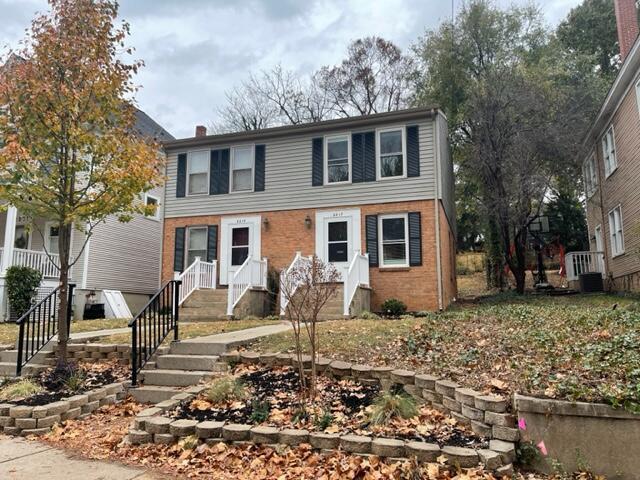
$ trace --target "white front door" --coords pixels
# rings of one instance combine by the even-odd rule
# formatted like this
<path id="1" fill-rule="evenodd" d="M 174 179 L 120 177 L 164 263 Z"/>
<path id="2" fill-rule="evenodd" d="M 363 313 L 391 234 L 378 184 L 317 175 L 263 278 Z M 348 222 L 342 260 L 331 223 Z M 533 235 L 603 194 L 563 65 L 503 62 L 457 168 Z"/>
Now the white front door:
<path id="1" fill-rule="evenodd" d="M 255 259 L 261 259 L 261 237 L 260 233 L 261 219 L 260 215 L 252 217 L 227 217 L 222 219 L 221 226 L 220 280 L 220 284 L 228 285 L 236 272 L 250 255 Z"/>
<path id="2" fill-rule="evenodd" d="M 328 211 L 316 212 L 316 254 L 322 261 L 332 263 L 341 275 L 348 267 L 354 256 L 355 252 L 361 250 L 360 233 L 360 209 L 348 209 L 350 210 Z"/>

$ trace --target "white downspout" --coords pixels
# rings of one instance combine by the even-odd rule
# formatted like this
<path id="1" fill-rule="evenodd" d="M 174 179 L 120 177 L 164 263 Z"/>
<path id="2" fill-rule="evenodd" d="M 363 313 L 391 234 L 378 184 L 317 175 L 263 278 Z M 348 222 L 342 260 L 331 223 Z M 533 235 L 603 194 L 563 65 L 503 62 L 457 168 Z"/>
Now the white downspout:
<path id="1" fill-rule="evenodd" d="M 440 165 L 441 149 L 439 133 L 439 113 L 436 112 L 435 122 L 433 122 L 434 128 L 434 134 L 436 150 L 436 155 L 434 169 L 434 179 L 435 193 L 434 197 L 435 213 L 435 232 L 436 254 L 437 289 L 438 289 L 438 306 L 439 310 L 443 310 L 443 290 L 441 258 L 439 206 L 440 188 L 439 190 L 440 178 Z"/>

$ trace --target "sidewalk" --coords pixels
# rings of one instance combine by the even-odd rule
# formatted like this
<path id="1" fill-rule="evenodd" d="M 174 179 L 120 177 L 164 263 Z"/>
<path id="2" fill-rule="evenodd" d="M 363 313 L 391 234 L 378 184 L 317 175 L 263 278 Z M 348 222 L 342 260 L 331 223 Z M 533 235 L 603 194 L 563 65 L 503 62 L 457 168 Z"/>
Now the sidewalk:
<path id="1" fill-rule="evenodd" d="M 119 464 L 101 461 L 83 460 L 71 457 L 65 452 L 36 441 L 30 441 L 20 438 L 13 438 L 0 435 L 0 480 L 30 480 L 39 478 L 51 480 L 161 480 L 163 477 L 147 473 L 143 470 Z"/>

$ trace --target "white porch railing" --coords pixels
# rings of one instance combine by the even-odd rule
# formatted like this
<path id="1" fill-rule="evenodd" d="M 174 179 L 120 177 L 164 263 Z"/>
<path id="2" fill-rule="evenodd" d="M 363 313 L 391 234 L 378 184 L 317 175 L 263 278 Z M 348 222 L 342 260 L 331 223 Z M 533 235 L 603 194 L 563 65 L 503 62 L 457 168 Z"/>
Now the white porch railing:
<path id="1" fill-rule="evenodd" d="M 368 253 L 363 255 L 359 250 L 357 250 L 349 266 L 343 275 L 344 286 L 343 289 L 343 313 L 346 317 L 350 315 L 350 305 L 359 286 L 369 287 L 369 262 Z"/>
<path id="2" fill-rule="evenodd" d="M 193 263 L 185 270 L 180 274 L 176 272 L 175 280 L 182 280 L 182 285 L 180 289 L 178 305 L 182 305 L 187 298 L 196 290 L 201 289 L 216 289 L 217 261 L 207 262 L 202 261 L 200 257 L 196 257 Z"/>
<path id="3" fill-rule="evenodd" d="M 245 293 L 251 288 L 267 288 L 267 276 L 268 266 L 267 259 L 253 259 L 250 254 L 243 264 L 236 270 L 229 283 L 228 288 L 227 315 L 232 317 L 234 308 Z"/>
<path id="4" fill-rule="evenodd" d="M 297 280 L 290 278 L 292 277 L 288 274 L 303 264 L 312 262 L 312 256 L 307 257 L 301 256 L 301 252 L 296 252 L 294 259 L 287 269 L 283 269 L 280 273 L 280 315 L 283 316 L 286 314 L 286 308 L 288 304 L 288 299 L 284 291 L 289 291 L 291 296 L 296 291 L 299 285 L 293 284 L 285 286 L 285 282 L 294 282 Z"/>
<path id="5" fill-rule="evenodd" d="M 23 266 L 32 268 L 40 271 L 45 278 L 59 278 L 59 255 L 50 253 L 48 256 L 46 252 L 24 249 L 14 248 L 10 266 Z M 0 265 L 4 256 L 4 248 L 0 248 Z"/>
<path id="6" fill-rule="evenodd" d="M 600 273 L 604 276 L 604 252 L 586 251 L 581 252 L 571 252 L 566 254 L 565 259 L 565 263 L 568 281 L 578 280 L 581 273 Z"/>

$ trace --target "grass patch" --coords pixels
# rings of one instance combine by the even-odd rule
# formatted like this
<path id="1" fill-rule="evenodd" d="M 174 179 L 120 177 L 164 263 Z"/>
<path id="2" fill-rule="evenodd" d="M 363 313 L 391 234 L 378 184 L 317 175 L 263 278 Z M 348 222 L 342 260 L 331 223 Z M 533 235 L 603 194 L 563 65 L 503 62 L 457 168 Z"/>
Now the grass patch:
<path id="1" fill-rule="evenodd" d="M 271 325 L 280 323 L 280 321 L 270 321 L 262 319 L 245 319 L 241 320 L 236 320 L 192 323 L 179 325 L 179 331 L 180 339 L 186 339 L 235 331 L 261 326 Z M 111 335 L 92 340 L 93 343 L 114 344 L 123 344 L 131 342 L 131 335 L 128 331 L 127 333 Z"/>
<path id="2" fill-rule="evenodd" d="M 370 417 L 372 424 L 377 425 L 385 425 L 397 418 L 409 419 L 414 417 L 418 414 L 418 410 L 415 399 L 409 395 L 403 392 L 389 391 L 384 391 L 376 398 L 372 406 Z"/>
<path id="3" fill-rule="evenodd" d="M 0 389 L 0 400 L 5 401 L 9 401 L 30 396 L 41 392 L 45 389 L 40 385 L 29 379 L 23 379 L 15 382 L 8 383 Z"/>
<path id="4" fill-rule="evenodd" d="M 245 400 L 248 396 L 248 391 L 241 381 L 231 376 L 225 376 L 218 379 L 214 380 L 209 389 L 207 390 L 206 395 L 211 402 L 218 403 L 228 402 Z"/>
<path id="5" fill-rule="evenodd" d="M 457 306 L 441 314 L 430 314 L 423 318 L 404 317 L 399 320 L 362 320 L 325 322 L 318 325 L 320 353 L 328 357 L 377 365 L 390 365 L 438 375 L 479 390 L 505 394 L 515 391 L 546 397 L 607 403 L 640 413 L 640 313 L 630 307 L 638 298 L 610 295 L 579 295 L 567 297 L 525 296 L 505 293 L 490 297 L 478 303 Z M 287 332 L 262 339 L 253 346 L 258 351 L 293 351 L 293 335 Z"/>
<path id="6" fill-rule="evenodd" d="M 71 333 L 77 333 L 122 328 L 127 327 L 129 319 L 97 319 L 95 320 L 87 320 L 73 321 L 71 325 Z M 0 344 L 9 345 L 15 345 L 17 339 L 19 328 L 15 323 L 0 323 Z"/>

